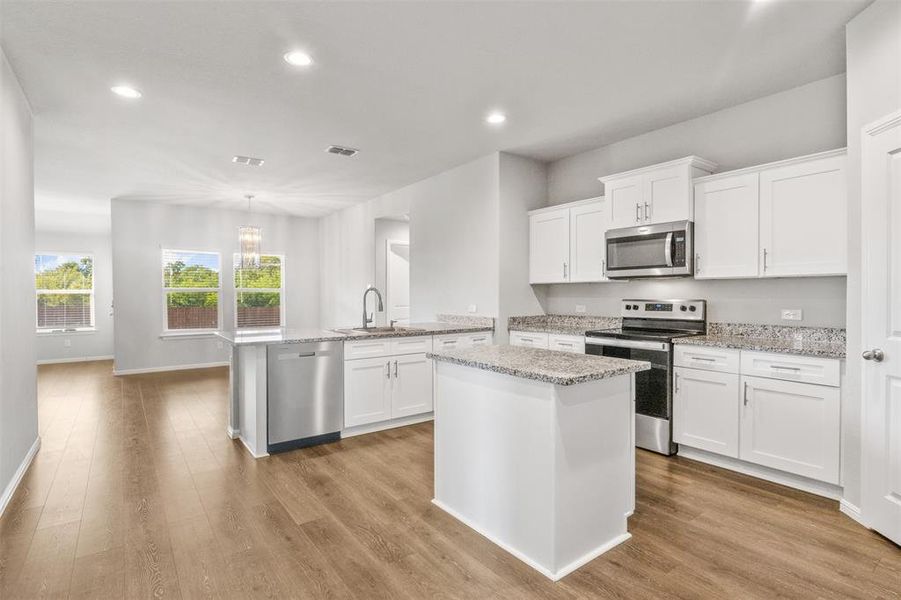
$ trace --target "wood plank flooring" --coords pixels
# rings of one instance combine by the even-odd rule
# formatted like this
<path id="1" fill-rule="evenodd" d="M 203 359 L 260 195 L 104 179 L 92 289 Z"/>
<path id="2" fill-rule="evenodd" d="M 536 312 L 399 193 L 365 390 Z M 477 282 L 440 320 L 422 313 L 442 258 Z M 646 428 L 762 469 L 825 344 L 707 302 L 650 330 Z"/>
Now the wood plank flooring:
<path id="1" fill-rule="evenodd" d="M 901 599 L 901 549 L 843 516 L 834 502 L 687 460 L 638 452 L 638 509 L 629 522 L 633 538 L 555 585 L 430 504 L 432 484 L 432 425 L 425 424 L 348 439 L 338 443 L 256 460 L 225 435 L 227 374 L 223 368 L 115 378 L 109 362 L 42 366 L 39 371 L 39 404 L 42 447 L 0 523 L 0 599 L 22 598 L 510 598 L 577 599 L 581 598 L 658 599 L 683 598 L 866 598 Z"/>

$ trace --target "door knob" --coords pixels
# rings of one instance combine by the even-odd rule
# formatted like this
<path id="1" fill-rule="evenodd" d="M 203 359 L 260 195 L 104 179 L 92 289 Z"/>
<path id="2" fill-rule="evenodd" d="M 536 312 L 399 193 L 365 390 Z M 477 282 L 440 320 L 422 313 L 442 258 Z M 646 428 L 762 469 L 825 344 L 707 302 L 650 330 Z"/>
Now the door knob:
<path id="1" fill-rule="evenodd" d="M 877 349 L 869 350 L 863 352 L 862 357 L 866 360 L 872 360 L 878 362 L 883 361 L 884 357 L 884 353 L 881 349 Z"/>

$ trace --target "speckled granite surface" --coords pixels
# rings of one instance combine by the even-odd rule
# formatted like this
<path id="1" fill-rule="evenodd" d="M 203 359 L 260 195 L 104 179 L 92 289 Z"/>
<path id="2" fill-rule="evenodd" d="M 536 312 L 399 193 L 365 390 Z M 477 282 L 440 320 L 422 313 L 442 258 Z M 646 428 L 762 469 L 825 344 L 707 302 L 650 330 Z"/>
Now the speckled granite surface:
<path id="1" fill-rule="evenodd" d="M 288 329 L 284 328 L 258 331 L 242 331 L 230 330 L 217 332 L 218 336 L 234 346 L 260 344 L 303 343 L 325 341 L 348 341 L 377 338 L 411 337 L 416 336 L 493 331 L 493 326 L 460 324 L 444 322 L 430 322 L 428 323 L 414 323 L 392 332 L 352 332 L 348 330 L 308 329 Z"/>
<path id="2" fill-rule="evenodd" d="M 434 352 L 427 355 L 435 360 L 559 385 L 571 385 L 633 373 L 650 369 L 650 364 L 646 362 L 621 359 L 505 345 L 488 345 L 469 349 Z"/>
<path id="3" fill-rule="evenodd" d="M 479 327 L 489 327 L 493 330 L 495 323 L 495 319 L 491 317 L 468 315 L 442 314 L 436 314 L 436 321 L 445 323 L 470 326 Z"/>
<path id="4" fill-rule="evenodd" d="M 697 345 L 818 357 L 831 358 L 846 358 L 846 346 L 845 329 L 836 328 L 795 327 L 724 323 L 709 323 L 707 335 L 674 339 L 675 344 Z"/>
<path id="5" fill-rule="evenodd" d="M 570 335 L 581 335 L 590 330 L 615 328 L 621 325 L 621 317 L 607 317 L 572 315 L 535 315 L 533 316 L 514 316 L 508 318 L 508 331 L 537 332 Z"/>

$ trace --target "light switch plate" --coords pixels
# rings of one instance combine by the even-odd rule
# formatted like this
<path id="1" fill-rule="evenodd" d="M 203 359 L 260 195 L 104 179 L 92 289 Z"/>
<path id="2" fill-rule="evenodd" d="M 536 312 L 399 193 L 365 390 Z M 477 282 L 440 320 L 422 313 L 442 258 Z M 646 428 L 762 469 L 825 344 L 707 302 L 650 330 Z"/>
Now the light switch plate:
<path id="1" fill-rule="evenodd" d="M 471 313 L 476 313 L 477 311 L 477 305 L 473 304 L 472 304 L 468 306 L 468 312 Z"/>
<path id="2" fill-rule="evenodd" d="M 782 321 L 783 320 L 799 321 L 803 320 L 803 313 L 802 309 L 782 309 L 781 314 Z"/>
<path id="3" fill-rule="evenodd" d="M 575 312 L 578 313 L 585 313 L 586 311 L 586 307 L 585 305 L 577 304 L 575 307 Z"/>

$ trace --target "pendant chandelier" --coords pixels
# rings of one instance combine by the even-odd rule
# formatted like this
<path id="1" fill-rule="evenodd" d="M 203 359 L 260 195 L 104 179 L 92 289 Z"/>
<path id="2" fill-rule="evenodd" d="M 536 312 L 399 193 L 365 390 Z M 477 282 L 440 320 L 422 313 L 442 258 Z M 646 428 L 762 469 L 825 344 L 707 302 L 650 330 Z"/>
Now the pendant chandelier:
<path id="1" fill-rule="evenodd" d="M 247 225 L 238 227 L 240 256 L 240 264 L 242 269 L 256 269 L 261 267 L 261 229 L 257 226 Z M 251 202 L 255 196 L 247 194 L 245 197 L 248 202 L 248 213 L 251 213 Z"/>

